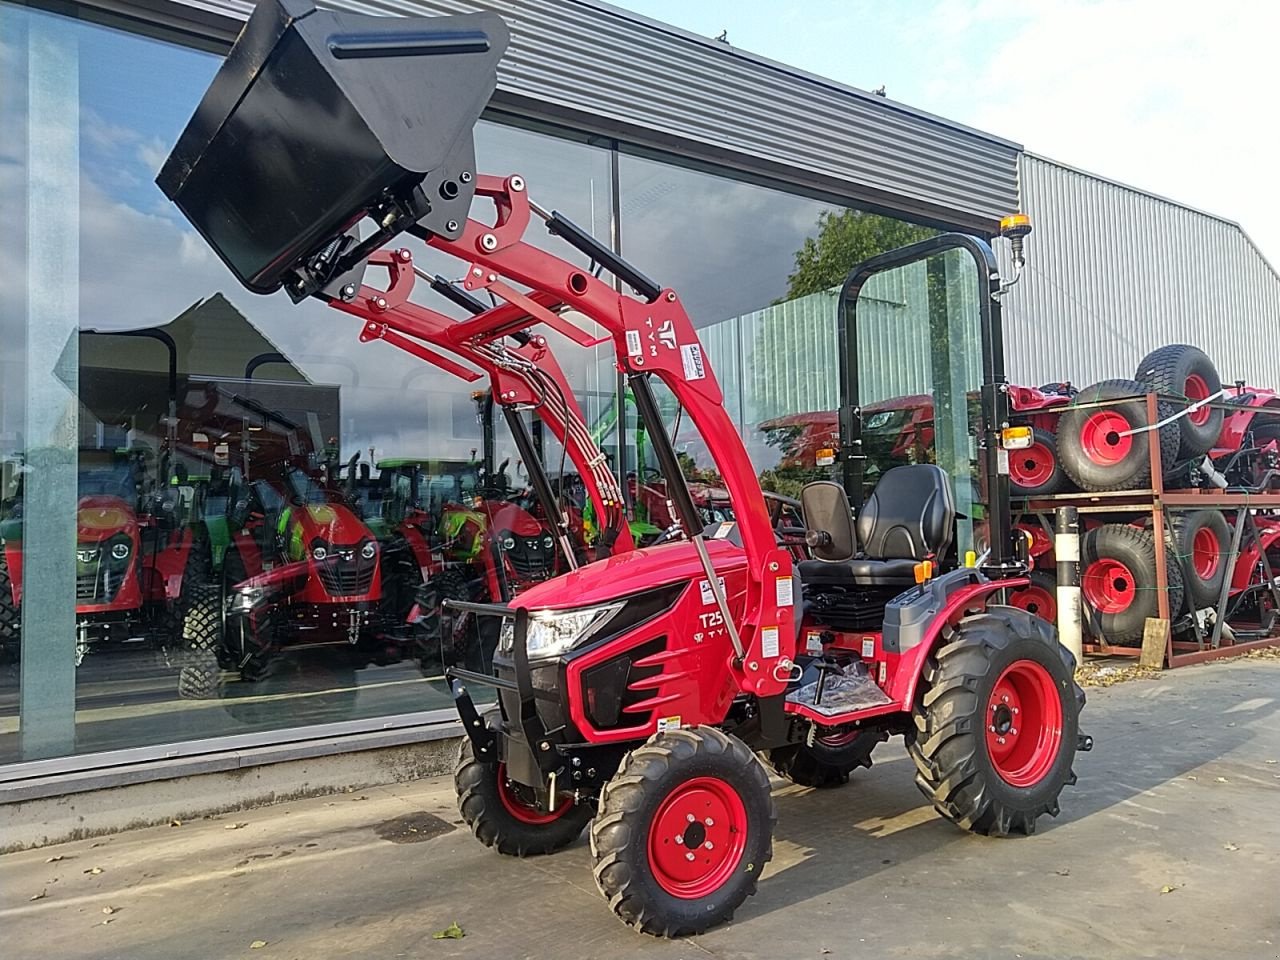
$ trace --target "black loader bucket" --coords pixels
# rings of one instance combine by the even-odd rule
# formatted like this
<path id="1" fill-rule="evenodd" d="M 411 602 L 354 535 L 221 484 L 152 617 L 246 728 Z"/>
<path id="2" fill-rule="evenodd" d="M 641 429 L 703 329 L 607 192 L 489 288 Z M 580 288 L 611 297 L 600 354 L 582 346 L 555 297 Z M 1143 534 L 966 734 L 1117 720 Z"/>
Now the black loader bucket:
<path id="1" fill-rule="evenodd" d="M 416 221 L 436 234 L 457 238 L 466 220 L 474 190 L 473 127 L 496 87 L 496 66 L 509 40 L 503 19 L 491 13 L 433 17 L 378 17 L 318 10 L 298 0 L 261 0 L 160 172 L 156 181 L 246 287 L 265 294 L 284 286 L 295 300 L 338 282 L 343 271 L 358 267 L 364 256 Z M 379 225 L 360 242 L 353 227 L 367 214 Z"/>

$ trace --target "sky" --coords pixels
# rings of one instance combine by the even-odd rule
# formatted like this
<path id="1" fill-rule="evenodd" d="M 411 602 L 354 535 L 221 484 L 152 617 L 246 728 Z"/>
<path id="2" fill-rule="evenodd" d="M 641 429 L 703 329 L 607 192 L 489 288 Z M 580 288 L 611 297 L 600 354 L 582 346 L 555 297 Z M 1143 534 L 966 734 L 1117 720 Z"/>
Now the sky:
<path id="1" fill-rule="evenodd" d="M 806 0 L 784 4 L 746 0 L 612 0 L 616 5 L 711 38 L 725 31 L 731 45 L 868 91 L 884 84 L 889 98 L 1021 143 L 1030 151 L 1240 223 L 1272 264 L 1280 270 L 1280 189 L 1276 175 L 1280 130 L 1277 112 L 1280 3 L 1254 0 L 1210 4 L 1180 0 L 878 0 Z"/>

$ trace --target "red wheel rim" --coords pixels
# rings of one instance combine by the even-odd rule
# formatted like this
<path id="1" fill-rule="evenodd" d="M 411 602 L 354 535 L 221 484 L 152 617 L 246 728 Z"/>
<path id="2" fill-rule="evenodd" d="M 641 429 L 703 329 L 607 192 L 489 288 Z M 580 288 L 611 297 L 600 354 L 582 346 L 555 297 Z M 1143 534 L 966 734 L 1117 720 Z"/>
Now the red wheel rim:
<path id="1" fill-rule="evenodd" d="M 1207 382 L 1199 374 L 1190 374 L 1186 379 L 1184 386 L 1184 393 L 1188 400 L 1194 403 L 1209 397 L 1210 391 Z M 1206 405 L 1189 414 L 1188 419 L 1197 426 L 1205 424 L 1210 418 L 1212 411 L 1210 407 Z"/>
<path id="2" fill-rule="evenodd" d="M 1121 435 L 1132 426 L 1127 418 L 1114 410 L 1101 410 L 1090 415 L 1083 425 L 1081 432 L 1081 441 L 1084 453 L 1094 463 L 1104 466 L 1111 466 L 1123 461 L 1132 449 L 1132 436 Z"/>
<path id="3" fill-rule="evenodd" d="M 1041 443 L 1034 443 L 1030 448 L 1010 452 L 1010 478 L 1013 483 L 1024 488 L 1033 488 L 1043 485 L 1051 478 L 1056 467 L 1054 455 L 1046 445 Z"/>
<path id="4" fill-rule="evenodd" d="M 736 789 L 717 777 L 697 777 L 677 786 L 662 803 L 652 821 L 648 843 L 649 863 L 655 878 L 665 892 L 682 899 L 697 899 L 713 893 L 733 876 L 744 854 L 748 826 L 745 806 Z"/>
<path id="5" fill-rule="evenodd" d="M 986 711 L 988 752 L 994 767 L 1003 780 L 1015 787 L 1035 786 L 1051 771 L 1059 755 L 1062 744 L 1063 710 L 1055 682 L 1045 667 L 1033 660 L 1018 660 L 1005 669 L 995 683 Z"/>
<path id="6" fill-rule="evenodd" d="M 520 822 L 532 825 L 544 825 L 554 822 L 564 815 L 573 805 L 573 798 L 569 795 L 550 813 L 543 812 L 532 802 L 520 794 L 518 785 L 514 784 L 506 775 L 505 764 L 499 763 L 497 768 L 498 792 L 502 804 L 507 813 Z"/>
<path id="7" fill-rule="evenodd" d="M 1135 599 L 1136 586 L 1132 571 L 1122 562 L 1109 558 L 1101 558 L 1090 563 L 1081 577 L 1081 588 L 1087 602 L 1099 613 L 1114 614 L 1128 609 Z"/>
<path id="8" fill-rule="evenodd" d="M 1201 580 L 1211 580 L 1216 574 L 1221 561 L 1218 538 L 1214 535 L 1213 531 L 1206 527 L 1202 527 L 1195 532 L 1192 543 L 1192 563 L 1194 571 Z"/>
<path id="9" fill-rule="evenodd" d="M 1056 622 L 1056 596 L 1049 590 L 1036 584 L 1015 591 L 1011 594 L 1009 600 L 1010 604 L 1024 610 L 1051 623 Z"/>
<path id="10" fill-rule="evenodd" d="M 831 748 L 836 748 L 845 746 L 853 742 L 860 736 L 863 731 L 856 728 L 843 731 L 837 731 L 818 736 L 816 740 L 824 746 Z"/>

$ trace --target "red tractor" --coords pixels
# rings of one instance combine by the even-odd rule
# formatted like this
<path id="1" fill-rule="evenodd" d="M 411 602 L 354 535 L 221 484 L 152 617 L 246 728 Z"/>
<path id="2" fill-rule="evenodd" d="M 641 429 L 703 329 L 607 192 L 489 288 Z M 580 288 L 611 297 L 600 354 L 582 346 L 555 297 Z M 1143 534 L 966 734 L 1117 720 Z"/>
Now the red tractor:
<path id="1" fill-rule="evenodd" d="M 157 180 L 250 290 L 321 297 L 340 309 L 376 309 L 380 294 L 356 282 L 372 252 L 404 232 L 467 264 L 465 289 L 491 293 L 498 305 L 451 325 L 451 341 L 475 349 L 546 324 L 580 342 L 592 342 L 567 314 L 587 316 L 606 332 L 647 429 L 681 528 L 663 543 L 594 561 L 525 590 L 509 604 L 451 604 L 503 624 L 491 672 L 451 668 L 450 681 L 467 736 L 455 774 L 462 815 L 482 841 L 509 855 L 547 854 L 574 841 L 589 822 L 594 878 L 615 914 L 644 932 L 669 936 L 698 933 L 724 921 L 754 891 L 771 854 L 776 811 L 760 754 L 798 784 L 834 783 L 869 761 L 872 747 L 893 734 L 904 736 L 922 790 L 941 815 L 978 834 L 1032 833 L 1071 781 L 1083 695 L 1072 681 L 1073 662 L 1047 623 L 1001 602 L 1006 591 L 1026 584 L 1025 540 L 1012 532 L 1005 455 L 1029 434 L 1007 429 L 997 265 L 985 240 L 949 233 L 876 258 L 851 272 L 839 298 L 845 331 L 839 459 L 843 481 L 810 484 L 801 496 L 812 557 L 793 566 L 696 332 L 675 291 L 663 288 L 566 218 L 530 203 L 523 178 L 475 176 L 469 133 L 493 88 L 508 29 L 496 14 L 387 19 L 260 3 Z M 972 309 L 933 318 L 932 340 L 980 348 L 977 421 L 989 547 L 972 567 L 962 562 L 976 533 L 955 505 L 970 483 L 931 463 L 895 468 L 863 499 L 857 383 L 859 306 L 863 289 L 879 277 L 935 257 L 972 292 Z M 655 399 L 653 377 L 671 390 L 711 455 L 732 502 L 734 519 L 705 529 Z M 634 295 L 523 240 L 532 214 Z M 298 88 L 325 114 L 325 138 L 316 138 L 313 113 L 295 109 Z M 481 717 L 471 687 L 495 688 L 499 706 Z M 945 438 L 960 435 L 971 405 L 954 402 Z M 491 223 L 467 217 L 474 195 L 494 201 Z M 362 241 L 350 227 L 367 215 L 378 227 Z M 1012 224 L 1016 265 L 1029 224 Z M 266 140 L 271 151 L 244 151 L 241 144 Z M 939 462 L 961 462 L 940 442 Z M 409 91 L 433 91 L 422 103 Z"/>
<path id="2" fill-rule="evenodd" d="M 79 456 L 76 537 L 76 666 L 92 649 L 106 643 L 149 643 L 164 655 L 173 645 L 194 585 L 203 581 L 208 565 L 207 544 L 198 534 L 196 491 L 187 484 L 185 466 L 179 463 L 166 483 L 148 482 L 144 453 L 82 449 Z M 19 655 L 23 574 L 22 524 L 22 482 L 5 506 L 6 517 L 0 524 L 0 631 L 9 655 Z"/>

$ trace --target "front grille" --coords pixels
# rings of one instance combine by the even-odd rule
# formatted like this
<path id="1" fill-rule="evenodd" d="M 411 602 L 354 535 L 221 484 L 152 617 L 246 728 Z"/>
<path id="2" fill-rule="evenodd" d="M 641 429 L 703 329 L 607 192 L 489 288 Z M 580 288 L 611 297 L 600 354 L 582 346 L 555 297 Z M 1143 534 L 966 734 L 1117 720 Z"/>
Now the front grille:
<path id="1" fill-rule="evenodd" d="M 76 602 L 80 604 L 106 604 L 114 601 L 122 586 L 132 560 L 128 559 L 121 564 L 102 559 L 106 553 L 106 544 L 81 544 L 77 554 L 93 559 L 77 559 Z"/>
<path id="2" fill-rule="evenodd" d="M 544 534 L 529 538 L 515 537 L 515 545 L 503 552 L 517 578 L 523 581 L 540 581 L 548 578 L 554 573 L 555 550 L 554 545 L 547 547 Z"/>
<path id="3" fill-rule="evenodd" d="M 333 556 L 317 563 L 319 578 L 326 592 L 334 596 L 350 596 L 368 593 L 371 588 L 378 561 L 377 556 L 367 559 L 359 556 L 358 548 L 351 548 L 352 558 L 348 560 L 338 556 Z"/>

